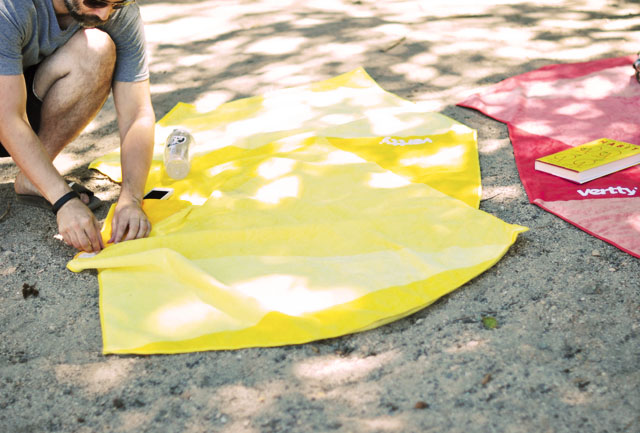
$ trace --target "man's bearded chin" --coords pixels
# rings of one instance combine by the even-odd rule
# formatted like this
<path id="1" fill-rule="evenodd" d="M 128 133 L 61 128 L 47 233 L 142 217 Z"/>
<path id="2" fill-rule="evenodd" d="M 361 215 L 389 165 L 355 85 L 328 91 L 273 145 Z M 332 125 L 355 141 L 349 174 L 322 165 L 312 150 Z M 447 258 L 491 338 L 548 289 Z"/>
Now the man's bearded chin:
<path id="1" fill-rule="evenodd" d="M 64 0 L 65 5 L 68 11 L 70 16 L 81 25 L 86 28 L 92 28 L 106 23 L 106 21 L 101 20 L 98 16 L 94 15 L 80 14 L 79 0 Z"/>

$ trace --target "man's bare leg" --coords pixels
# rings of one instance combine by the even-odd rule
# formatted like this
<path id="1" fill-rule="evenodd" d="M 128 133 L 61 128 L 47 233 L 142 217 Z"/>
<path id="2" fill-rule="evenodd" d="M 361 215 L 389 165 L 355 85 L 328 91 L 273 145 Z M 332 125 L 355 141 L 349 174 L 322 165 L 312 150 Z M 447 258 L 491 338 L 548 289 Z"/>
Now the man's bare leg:
<path id="1" fill-rule="evenodd" d="M 63 46 L 41 63 L 36 73 L 34 83 L 34 91 L 43 102 L 39 137 L 52 161 L 63 148 L 76 138 L 97 114 L 109 95 L 116 56 L 114 44 L 107 34 L 97 29 L 87 29 L 79 31 Z M 17 194 L 40 194 L 21 171 L 16 178 L 14 187 Z M 82 200 L 87 204 L 90 198 L 83 194 Z"/>

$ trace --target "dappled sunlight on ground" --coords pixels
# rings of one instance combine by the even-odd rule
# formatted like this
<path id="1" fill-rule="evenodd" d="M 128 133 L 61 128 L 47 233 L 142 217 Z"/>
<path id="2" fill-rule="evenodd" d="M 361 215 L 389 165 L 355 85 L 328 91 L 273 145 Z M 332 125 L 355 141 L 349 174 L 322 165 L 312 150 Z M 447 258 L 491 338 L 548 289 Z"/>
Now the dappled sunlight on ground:
<path id="1" fill-rule="evenodd" d="M 418 104 L 414 113 L 399 114 L 387 109 L 367 109 L 362 120 L 345 111 L 319 117 L 328 137 L 339 136 L 348 127 L 381 139 L 402 130 L 413 136 L 441 133 L 437 116 L 427 118 L 431 129 L 421 128 L 430 111 L 440 111 L 477 129 L 484 188 L 482 210 L 531 228 L 495 267 L 423 311 L 375 330 L 296 346 L 149 356 L 101 356 L 101 324 L 98 315 L 98 284 L 94 270 L 72 275 L 63 267 L 74 252 L 53 238 L 57 225 L 50 212 L 14 207 L 13 178 L 18 170 L 9 158 L 0 158 L 0 430 L 5 431 L 244 433 L 309 432 L 410 432 L 631 431 L 638 424 L 637 369 L 640 310 L 637 300 L 637 260 L 528 204 L 515 167 L 506 127 L 453 104 L 495 82 L 545 65 L 635 54 L 640 48 L 638 3 L 613 0 L 308 0 L 139 0 L 151 51 L 151 90 L 158 120 L 182 100 L 204 114 L 227 102 L 326 79 L 363 66 L 382 88 Z M 252 313 L 285 297 L 280 309 L 294 313 L 320 308 L 328 297 L 299 299 L 300 289 L 327 289 L 321 274 L 314 281 L 278 268 L 277 258 L 261 257 L 262 263 L 274 271 L 262 278 L 244 273 L 220 285 L 237 285 L 249 292 L 277 286 Z M 101 113 L 56 161 L 61 171 L 97 180 L 85 165 L 119 145 L 114 107 L 111 97 Z M 302 125 L 315 115 L 294 105 L 258 100 L 275 113 L 265 121 L 209 132 L 193 131 L 197 142 L 219 150 L 236 141 L 247 151 L 265 145 L 254 135 L 273 129 L 272 142 L 282 126 Z M 292 176 L 300 160 L 256 158 L 244 173 L 259 176 L 263 190 L 252 184 L 252 205 L 282 207 L 305 192 L 305 184 Z M 202 163 L 207 177 L 220 183 L 214 188 L 188 185 L 195 192 L 175 196 L 200 205 L 230 199 L 222 185 L 241 170 L 222 152 Z M 190 327 L 201 329 L 212 311 L 205 303 L 187 295 L 175 309 L 157 310 L 153 320 L 177 334 Z M 353 151 L 337 150 L 304 162 L 322 177 L 343 165 L 364 163 Z M 381 171 L 359 178 L 358 186 L 391 196 L 407 186 L 405 177 Z M 362 291 L 344 263 L 344 276 L 331 294 L 342 300 Z M 594 112 L 570 102 L 555 109 L 564 116 L 589 122 Z M 115 201 L 120 187 L 102 178 L 99 198 Z M 385 274 L 418 272 L 398 265 L 395 257 L 385 257 Z M 316 108 L 349 104 L 336 93 L 316 102 Z M 149 300 L 158 300 L 162 277 L 142 289 Z M 491 313 L 501 322 L 498 329 L 484 330 L 480 316 Z M 234 256 L 220 261 L 221 276 L 242 265 Z M 22 283 L 37 284 L 41 297 L 23 299 Z M 299 137 L 279 142 L 284 152 L 300 147 Z M 434 160 L 407 155 L 408 162 L 429 167 Z M 230 112 L 221 112 L 206 121 L 221 124 Z M 577 88 L 581 101 L 599 96 Z M 161 129 L 156 141 L 160 147 L 168 132 Z M 614 76 L 600 88 L 609 89 L 620 77 Z M 640 219 L 629 218 L 629 224 L 640 231 Z M 540 92 L 554 92 L 553 86 L 539 87 Z M 565 126 L 539 123 L 540 129 Z M 381 102 L 376 95 L 365 103 Z"/>
<path id="2" fill-rule="evenodd" d="M 305 41 L 305 39 L 301 37 L 287 37 L 274 36 L 265 38 L 250 45 L 245 50 L 245 52 L 253 54 L 282 55 L 280 54 L 292 54 L 298 51 L 300 47 Z"/>
<path id="3" fill-rule="evenodd" d="M 390 416 L 384 416 L 369 420 L 363 420 L 361 424 L 363 428 L 363 431 L 388 432 L 395 432 L 402 431 L 405 426 L 405 423 L 398 419 L 394 418 Z"/>
<path id="4" fill-rule="evenodd" d="M 414 1 L 384 3 L 371 1 L 295 2 L 215 2 L 191 6 L 199 12 L 185 14 L 183 8 L 175 2 L 148 0 L 142 6 L 148 42 L 152 52 L 152 87 L 157 115 L 165 114 L 177 101 L 196 103 L 200 108 L 209 109 L 228 101 L 274 89 L 303 84 L 363 66 L 387 89 L 416 101 L 430 102 L 433 110 L 457 102 L 483 84 L 495 81 L 492 77 L 505 73 L 505 64 L 512 68 L 511 75 L 531 69 L 543 58 L 549 61 L 581 61 L 600 57 L 611 50 L 612 42 L 620 55 L 637 52 L 638 41 L 629 42 L 629 29 L 640 24 L 632 4 L 610 5 L 601 0 L 566 2 L 561 5 L 554 1 L 538 2 L 534 5 L 526 1 L 457 1 L 455 14 L 444 0 L 432 1 L 427 5 Z M 114 130 L 112 101 L 86 130 L 98 135 Z M 474 61 L 472 67 L 463 65 L 462 59 Z M 272 17 L 275 10 L 279 12 L 275 21 Z"/>
<path id="5" fill-rule="evenodd" d="M 483 140 L 479 146 L 479 154 L 490 154 L 498 151 L 502 149 L 511 149 L 511 142 L 507 137 L 502 139 L 487 139 Z"/>
<path id="6" fill-rule="evenodd" d="M 62 153 L 55 159 L 54 164 L 57 170 L 63 175 L 70 172 L 75 168 L 79 167 L 85 164 L 84 158 L 78 156 L 72 153 L 66 152 Z"/>
<path id="7" fill-rule="evenodd" d="M 503 186 L 483 186 L 483 198 L 486 199 L 492 198 L 493 199 L 497 199 L 502 202 L 508 202 L 513 200 L 524 195 L 521 185 L 507 185 Z"/>
<path id="8" fill-rule="evenodd" d="M 91 394 L 100 394 L 108 392 L 125 384 L 129 376 L 138 364 L 138 360 L 134 359 L 127 359 L 111 358 L 105 361 L 89 363 L 85 365 L 75 364 L 61 364 L 55 367 L 55 373 L 57 381 L 62 384 L 69 384 L 75 386 L 81 387 Z"/>
<path id="9" fill-rule="evenodd" d="M 152 81 L 180 84 L 176 87 L 185 102 L 193 102 L 203 93 L 236 90 L 236 94 L 219 94 L 220 98 L 235 99 L 239 96 L 262 93 L 266 90 L 316 81 L 328 67 L 326 57 L 343 72 L 363 65 L 375 75 L 378 68 L 386 68 L 399 76 L 390 90 L 411 92 L 414 100 L 431 100 L 448 95 L 458 99 L 462 92 L 474 90 L 478 80 L 498 74 L 505 63 L 515 67 L 536 58 L 578 61 L 596 57 L 610 50 L 610 41 L 619 38 L 618 49 L 622 53 L 633 52 L 638 48 L 622 39 L 629 26 L 640 23 L 640 18 L 631 14 L 625 19 L 609 20 L 607 13 L 614 11 L 597 1 L 560 5 L 555 2 L 537 2 L 535 6 L 525 1 L 496 2 L 490 1 L 455 3 L 459 13 L 442 20 L 438 15 L 441 10 L 448 10 L 444 1 L 424 3 L 414 1 L 385 3 L 371 1 L 298 2 L 261 2 L 261 10 L 246 2 L 223 3 L 212 9 L 202 8 L 200 18 L 182 16 L 180 6 L 154 1 L 144 7 L 143 12 L 148 25 L 148 39 L 154 53 L 155 70 L 164 71 Z M 192 92 L 185 88 L 180 67 L 200 68 L 204 72 L 193 84 Z M 182 53 L 181 45 L 196 44 L 201 47 L 200 54 Z M 476 60 L 472 68 L 462 69 L 456 59 L 470 57 Z M 252 87 L 250 76 L 260 76 L 263 82 L 274 82 L 272 86 Z M 276 9 L 282 11 L 276 22 L 266 22 L 263 18 Z M 241 81 L 233 72 L 241 70 L 244 76 Z M 358 37 L 364 30 L 368 36 L 365 41 Z M 325 33 L 328 26 L 335 30 L 333 35 Z M 345 25 L 335 26 L 336 17 Z M 485 32 L 487 25 L 493 28 L 494 32 Z M 624 13 L 618 6 L 616 14 Z M 554 19 L 547 18 L 552 10 Z M 171 33 L 171 42 L 165 37 Z"/>
<path id="10" fill-rule="evenodd" d="M 300 363 L 294 368 L 294 373 L 301 379 L 324 382 L 328 384 L 349 381 L 355 381 L 363 379 L 369 374 L 375 370 L 380 368 L 396 359 L 399 355 L 396 351 L 391 351 L 376 356 L 372 356 L 364 358 L 355 357 L 343 358 L 333 356 L 321 358 L 320 357 Z"/>
<path id="11" fill-rule="evenodd" d="M 458 353 L 471 351 L 475 351 L 483 348 L 488 342 L 487 340 L 478 340 L 472 339 L 465 342 L 460 342 L 444 350 L 445 352 L 453 354 L 454 353 Z"/>
<path id="12" fill-rule="evenodd" d="M 281 381 L 274 381 L 266 384 L 267 392 L 251 387 L 243 385 L 229 385 L 220 387 L 210 399 L 220 404 L 226 412 L 231 413 L 237 416 L 250 416 L 255 414 L 264 409 L 265 401 L 280 393 L 285 392 L 285 384 Z"/>
<path id="13" fill-rule="evenodd" d="M 562 400 L 566 403 L 571 406 L 583 405 L 591 403 L 593 396 L 578 389 L 573 389 L 568 391 L 562 396 Z M 580 382 L 580 380 L 577 380 L 576 383 Z"/>
<path id="14" fill-rule="evenodd" d="M 131 410 L 124 413 L 119 414 L 118 419 L 122 429 L 126 429 L 128 431 L 138 431 L 142 429 L 153 421 L 154 414 L 146 409 L 139 409 L 137 410 Z"/>

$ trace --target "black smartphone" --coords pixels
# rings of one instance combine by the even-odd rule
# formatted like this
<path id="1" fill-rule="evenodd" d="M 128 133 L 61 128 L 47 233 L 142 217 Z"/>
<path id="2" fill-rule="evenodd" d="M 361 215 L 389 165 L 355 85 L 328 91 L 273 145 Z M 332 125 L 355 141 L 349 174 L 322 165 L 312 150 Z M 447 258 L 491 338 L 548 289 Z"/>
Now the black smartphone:
<path id="1" fill-rule="evenodd" d="M 171 188 L 153 188 L 153 189 L 146 193 L 143 199 L 156 199 L 160 200 L 169 198 L 173 193 L 173 189 Z"/>

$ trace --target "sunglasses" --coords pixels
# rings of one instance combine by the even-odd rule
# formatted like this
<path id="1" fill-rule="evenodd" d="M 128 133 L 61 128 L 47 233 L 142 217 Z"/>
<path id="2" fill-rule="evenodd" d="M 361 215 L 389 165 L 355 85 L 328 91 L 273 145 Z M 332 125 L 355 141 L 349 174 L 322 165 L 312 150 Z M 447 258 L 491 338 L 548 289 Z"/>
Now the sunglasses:
<path id="1" fill-rule="evenodd" d="M 640 83 L 640 57 L 639 57 L 633 64 L 633 65 L 635 72 L 635 76 L 636 80 Z M 640 56 L 640 53 L 638 55 Z"/>
<path id="2" fill-rule="evenodd" d="M 109 2 L 110 1 L 96 0 L 83 0 L 83 3 L 86 7 L 94 9 L 99 9 L 111 6 L 115 9 L 120 9 L 135 2 L 135 0 L 125 0 Z"/>

